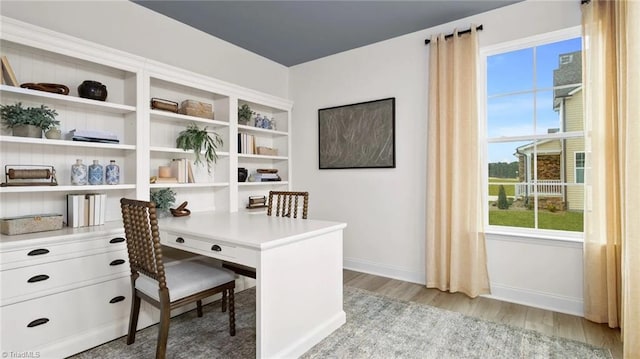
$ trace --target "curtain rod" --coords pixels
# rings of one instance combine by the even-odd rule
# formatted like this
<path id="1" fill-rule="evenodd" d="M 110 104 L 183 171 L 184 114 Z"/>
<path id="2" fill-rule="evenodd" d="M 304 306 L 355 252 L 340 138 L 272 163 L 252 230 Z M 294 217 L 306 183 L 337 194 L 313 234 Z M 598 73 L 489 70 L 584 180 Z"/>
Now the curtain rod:
<path id="1" fill-rule="evenodd" d="M 462 35 L 471 32 L 471 28 L 466 30 L 460 31 L 459 30 L 458 35 Z M 476 30 L 479 31 L 483 30 L 483 25 L 481 24 L 477 26 L 476 25 Z M 453 33 L 445 36 L 445 39 L 453 37 L 454 34 Z M 427 45 L 430 43 L 430 39 L 426 39 L 425 41 L 425 45 Z"/>

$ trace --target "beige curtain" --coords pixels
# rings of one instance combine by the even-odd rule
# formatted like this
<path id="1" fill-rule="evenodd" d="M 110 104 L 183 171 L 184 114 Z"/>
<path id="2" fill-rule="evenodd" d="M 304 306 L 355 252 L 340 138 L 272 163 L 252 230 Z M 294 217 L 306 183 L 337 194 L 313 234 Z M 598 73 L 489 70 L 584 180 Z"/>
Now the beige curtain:
<path id="1" fill-rule="evenodd" d="M 453 36 L 445 41 L 444 35 L 433 36 L 430 43 L 429 76 L 429 91 L 427 139 L 426 252 L 426 269 L 427 287 L 454 292 L 462 292 L 472 297 L 490 292 L 486 261 L 485 241 L 483 232 L 482 179 L 479 132 L 477 100 L 477 71 L 478 45 L 476 27 L 472 26 L 471 34 L 459 36 L 456 31 Z"/>
<path id="2" fill-rule="evenodd" d="M 586 318 L 596 322 L 608 323 L 610 327 L 622 327 L 624 358 L 640 358 L 640 105 L 640 1 L 599 1 L 593 0 L 582 7 L 583 13 L 585 108 L 586 147 L 587 171 L 585 178 L 587 199 L 585 218 L 585 252 L 584 261 L 585 283 L 584 305 Z"/>

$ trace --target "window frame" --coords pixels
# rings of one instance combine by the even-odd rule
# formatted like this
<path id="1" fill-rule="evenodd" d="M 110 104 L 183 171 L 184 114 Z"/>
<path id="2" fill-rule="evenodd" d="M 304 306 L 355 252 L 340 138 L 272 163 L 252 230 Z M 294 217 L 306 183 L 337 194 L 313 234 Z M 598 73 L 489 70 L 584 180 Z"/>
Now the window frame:
<path id="1" fill-rule="evenodd" d="M 574 153 L 574 182 L 577 184 L 585 184 L 584 178 L 586 165 L 586 152 L 584 151 L 577 151 L 575 152 Z M 580 154 L 581 154 L 583 158 L 582 159 L 582 166 L 578 168 L 578 164 L 577 162 L 578 158 L 576 157 Z M 582 182 L 577 181 L 578 177 L 577 172 L 578 169 L 582 169 Z"/>
<path id="2" fill-rule="evenodd" d="M 488 166 L 488 148 L 490 143 L 511 142 L 518 141 L 538 141 L 550 139 L 562 139 L 573 136 L 584 138 L 584 131 L 572 132 L 565 132 L 561 134 L 535 134 L 523 136 L 506 137 L 502 142 L 500 138 L 493 138 L 490 142 L 488 136 L 487 87 L 487 63 L 488 57 L 499 54 L 548 44 L 582 36 L 581 25 L 564 29 L 505 42 L 484 46 L 479 49 L 478 80 L 478 110 L 480 121 L 479 127 L 480 131 L 480 140 L 482 144 L 482 165 L 483 211 L 484 233 L 509 236 L 535 238 L 575 242 L 583 242 L 584 232 L 579 232 L 534 228 L 499 226 L 489 224 L 489 178 L 487 170 Z"/>

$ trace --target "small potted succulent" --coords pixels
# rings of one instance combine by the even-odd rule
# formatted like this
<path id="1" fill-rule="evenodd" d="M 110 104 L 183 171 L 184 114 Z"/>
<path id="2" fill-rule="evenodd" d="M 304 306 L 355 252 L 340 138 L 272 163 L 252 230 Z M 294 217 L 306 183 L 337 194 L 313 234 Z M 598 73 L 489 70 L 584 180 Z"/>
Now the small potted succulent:
<path id="1" fill-rule="evenodd" d="M 217 160 L 218 157 L 216 151 L 217 147 L 223 145 L 223 141 L 220 135 L 215 132 L 209 131 L 208 132 L 207 127 L 201 128 L 193 122 L 186 129 L 180 132 L 176 140 L 176 147 L 188 151 L 194 151 L 195 157 L 194 164 L 200 164 L 203 162 L 202 157 L 203 155 L 209 173 L 211 172 L 212 166 Z"/>
<path id="2" fill-rule="evenodd" d="M 247 125 L 250 121 L 253 114 L 255 114 L 247 104 L 244 104 L 239 107 L 238 108 L 238 123 L 242 125 Z"/>
<path id="3" fill-rule="evenodd" d="M 13 132 L 13 136 L 41 138 L 43 132 L 59 125 L 61 123 L 54 117 L 58 115 L 55 110 L 43 105 L 39 107 L 25 107 L 19 102 L 12 105 L 0 105 L 0 115 L 6 128 L 11 128 Z"/>
<path id="4" fill-rule="evenodd" d="M 169 188 L 165 188 L 159 190 L 150 192 L 150 201 L 155 203 L 158 217 L 167 217 L 170 213 L 170 207 L 174 205 L 176 193 Z"/>

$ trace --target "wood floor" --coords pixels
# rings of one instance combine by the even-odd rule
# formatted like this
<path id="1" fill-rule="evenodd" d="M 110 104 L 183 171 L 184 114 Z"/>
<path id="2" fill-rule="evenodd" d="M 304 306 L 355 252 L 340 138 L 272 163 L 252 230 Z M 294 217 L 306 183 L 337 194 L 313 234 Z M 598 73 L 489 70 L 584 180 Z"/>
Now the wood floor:
<path id="1" fill-rule="evenodd" d="M 619 329 L 611 329 L 607 325 L 593 323 L 581 317 L 516 304 L 480 297 L 472 299 L 463 294 L 443 292 L 436 289 L 428 289 L 422 285 L 348 270 L 344 270 L 343 278 L 345 285 L 370 291 L 396 299 L 421 303 L 491 321 L 538 331 L 545 334 L 567 338 L 597 346 L 609 348 L 614 359 L 622 359 L 622 348 Z"/>

